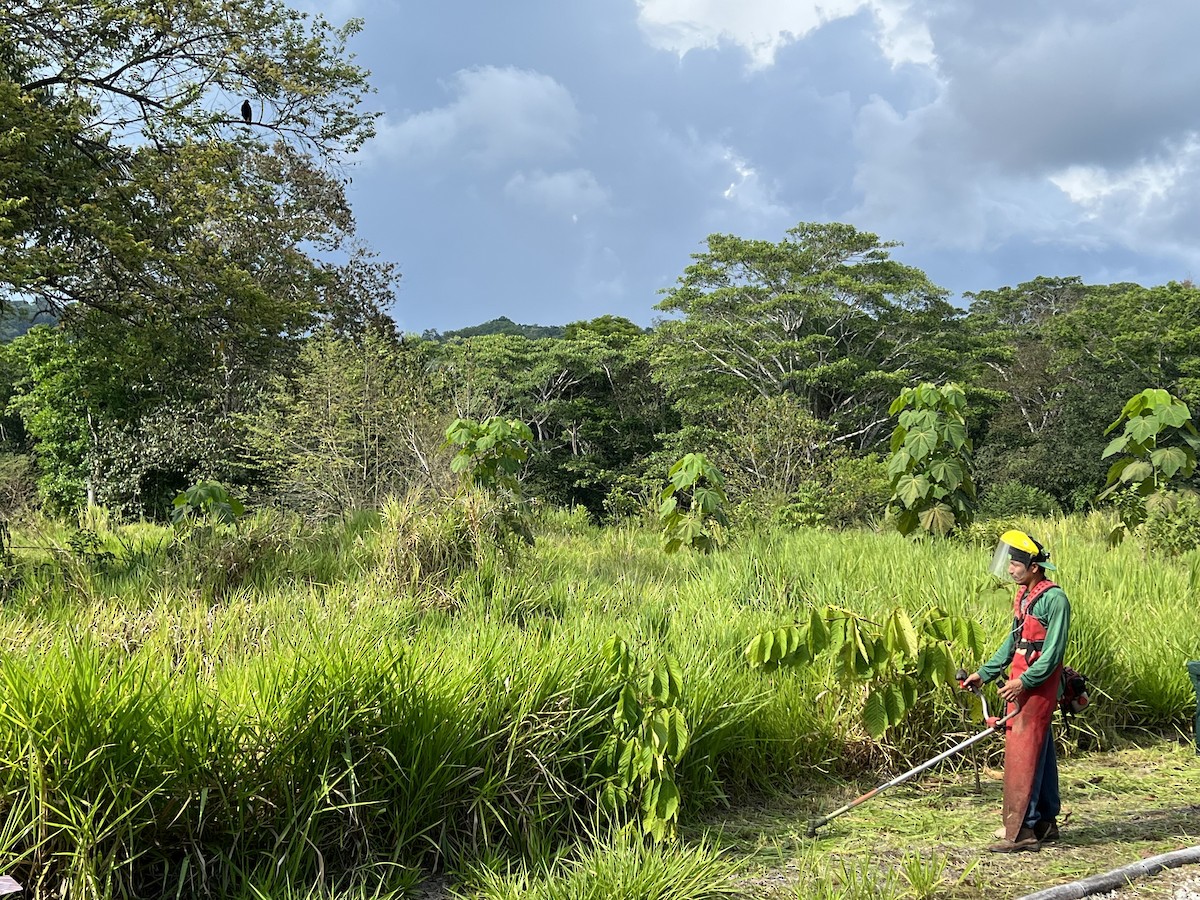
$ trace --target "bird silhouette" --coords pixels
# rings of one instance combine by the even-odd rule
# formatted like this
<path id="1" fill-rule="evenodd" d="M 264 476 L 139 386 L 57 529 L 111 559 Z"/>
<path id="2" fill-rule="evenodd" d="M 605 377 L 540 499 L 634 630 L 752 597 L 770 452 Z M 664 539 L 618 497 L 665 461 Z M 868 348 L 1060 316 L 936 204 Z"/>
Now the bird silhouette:
<path id="1" fill-rule="evenodd" d="M 252 108 L 249 100 L 244 100 L 241 106 L 241 115 L 244 121 L 248 124 L 252 122 Z"/>

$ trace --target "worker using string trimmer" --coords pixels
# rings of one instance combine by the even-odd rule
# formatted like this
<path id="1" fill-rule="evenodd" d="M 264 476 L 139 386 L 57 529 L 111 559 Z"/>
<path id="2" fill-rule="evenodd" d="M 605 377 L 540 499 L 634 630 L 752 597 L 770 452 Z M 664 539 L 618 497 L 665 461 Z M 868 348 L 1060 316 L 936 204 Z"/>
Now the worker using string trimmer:
<path id="1" fill-rule="evenodd" d="M 1008 703 L 1008 712 L 1017 712 L 1007 723 L 1004 770 L 1003 838 L 987 848 L 994 852 L 1037 851 L 1043 842 L 1058 840 L 1059 777 L 1050 720 L 1059 700 L 1070 621 L 1070 604 L 1064 591 L 1046 577 L 1047 570 L 1055 570 L 1044 547 L 1022 531 L 1010 530 L 1002 535 L 990 568 L 993 574 L 1017 584 L 1012 625 L 1001 647 L 977 672 L 967 677 L 962 685 L 970 691 L 999 677 L 1011 665 L 1007 678 L 1000 684 L 999 693 Z"/>

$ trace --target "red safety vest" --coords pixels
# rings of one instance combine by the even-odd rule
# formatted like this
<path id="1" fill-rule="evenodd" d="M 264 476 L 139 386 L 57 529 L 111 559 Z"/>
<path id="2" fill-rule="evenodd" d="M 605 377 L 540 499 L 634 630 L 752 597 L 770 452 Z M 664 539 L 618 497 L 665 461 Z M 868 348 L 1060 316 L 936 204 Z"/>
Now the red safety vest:
<path id="1" fill-rule="evenodd" d="M 1053 582 L 1044 579 L 1029 589 L 1023 586 L 1018 591 L 1014 600 L 1014 618 L 1018 625 L 1014 630 L 1016 641 L 1011 669 L 1011 678 L 1020 677 L 1041 654 L 1047 631 L 1045 626 L 1032 612 L 1037 600 L 1050 589 L 1058 586 Z M 1045 681 L 1054 685 L 1055 699 L 1057 698 L 1058 683 L 1052 677 Z"/>

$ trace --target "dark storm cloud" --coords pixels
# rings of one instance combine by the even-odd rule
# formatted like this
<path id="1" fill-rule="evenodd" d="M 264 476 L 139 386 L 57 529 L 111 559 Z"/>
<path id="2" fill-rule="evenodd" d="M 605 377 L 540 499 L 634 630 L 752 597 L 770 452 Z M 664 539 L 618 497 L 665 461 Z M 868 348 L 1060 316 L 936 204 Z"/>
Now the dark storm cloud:
<path id="1" fill-rule="evenodd" d="M 1200 74 L 1190 43 L 1200 21 L 1200 5 L 1093 2 L 983 4 L 928 0 L 831 0 L 817 9 L 789 0 L 745 0 L 736 6 L 713 0 L 520 0 L 513 4 L 326 1 L 332 16 L 366 15 L 366 28 L 353 45 L 379 89 L 374 101 L 386 113 L 379 136 L 353 173 L 352 201 L 364 237 L 404 271 L 399 317 L 406 328 L 456 328 L 499 315 L 551 324 L 613 312 L 649 323 L 660 289 L 673 283 L 711 231 L 777 240 L 798 220 L 844 221 L 906 244 L 896 254 L 956 293 L 1014 283 L 1040 274 L 1153 283 L 1186 276 L 1200 258 L 1200 131 L 1192 88 Z"/>
<path id="2" fill-rule="evenodd" d="M 1160 153 L 1164 141 L 1200 127 L 1200 108 L 1195 87 L 1200 81 L 1200 54 L 1195 53 L 1195 36 L 1200 27 L 1200 3 L 1165 0 L 1153 3 L 955 4 L 930 18 L 930 28 L 939 59 L 939 72 L 947 82 L 946 104 L 954 120 L 967 130 L 974 152 L 1019 171 L 1045 171 L 1074 164 L 1121 165 Z"/>

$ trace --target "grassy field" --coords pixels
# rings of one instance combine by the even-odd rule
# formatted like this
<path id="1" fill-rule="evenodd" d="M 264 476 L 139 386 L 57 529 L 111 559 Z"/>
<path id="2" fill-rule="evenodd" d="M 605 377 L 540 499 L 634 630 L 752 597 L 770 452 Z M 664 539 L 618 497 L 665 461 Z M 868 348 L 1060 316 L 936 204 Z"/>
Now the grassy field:
<path id="1" fill-rule="evenodd" d="M 635 527 L 598 529 L 576 514 L 543 513 L 536 546 L 509 559 L 488 549 L 489 512 L 477 503 L 433 509 L 397 500 L 383 512 L 319 530 L 263 513 L 233 531 L 197 531 L 185 539 L 152 526 L 111 526 L 98 515 L 81 534 L 44 523 L 17 531 L 0 618 L 0 867 L 51 896 L 307 896 L 387 896 L 413 889 L 429 872 L 450 872 L 462 889 L 488 896 L 707 896 L 746 888 L 756 855 L 712 823 L 735 823 L 766 796 L 793 810 L 795 796 L 830 800 L 845 780 L 876 781 L 942 749 L 950 736 L 975 727 L 950 689 L 932 693 L 883 742 L 871 740 L 859 720 L 860 688 L 838 683 L 826 663 L 765 675 L 748 667 L 742 652 L 751 635 L 831 603 L 870 616 L 937 605 L 975 618 L 999 641 L 1012 599 L 983 576 L 992 548 L 951 542 L 911 542 L 890 534 L 806 530 L 746 535 L 712 557 L 663 555 L 653 533 Z M 1074 609 L 1070 663 L 1091 677 L 1096 701 L 1065 750 L 1069 764 L 1111 751 L 1139 734 L 1177 737 L 1189 728 L 1195 701 L 1182 662 L 1200 655 L 1200 556 L 1147 560 L 1133 544 L 1109 552 L 1102 541 L 1108 522 L 1098 517 L 1025 523 L 1052 550 Z M 640 661 L 673 654 L 684 673 L 681 701 L 692 739 L 677 774 L 683 800 L 683 841 L 660 850 L 620 836 L 597 801 L 606 774 L 599 762 L 619 689 L 600 652 L 614 635 L 627 640 Z M 840 850 L 824 849 L 807 862 L 791 850 L 787 865 L 810 866 L 835 897 L 848 877 Z M 997 764 L 998 741 L 977 757 L 984 767 Z"/>

